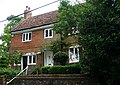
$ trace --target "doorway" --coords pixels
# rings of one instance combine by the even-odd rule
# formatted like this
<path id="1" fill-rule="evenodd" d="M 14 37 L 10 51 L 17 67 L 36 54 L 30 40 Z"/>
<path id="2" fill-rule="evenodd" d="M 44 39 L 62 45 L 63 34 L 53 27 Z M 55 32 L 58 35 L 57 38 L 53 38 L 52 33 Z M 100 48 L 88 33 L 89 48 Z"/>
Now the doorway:
<path id="1" fill-rule="evenodd" d="M 53 52 L 51 51 L 45 51 L 44 56 L 44 66 L 53 66 Z"/>
<path id="2" fill-rule="evenodd" d="M 21 69 L 25 69 L 27 65 L 27 56 L 23 56 L 23 67 L 22 65 L 23 68 Z"/>

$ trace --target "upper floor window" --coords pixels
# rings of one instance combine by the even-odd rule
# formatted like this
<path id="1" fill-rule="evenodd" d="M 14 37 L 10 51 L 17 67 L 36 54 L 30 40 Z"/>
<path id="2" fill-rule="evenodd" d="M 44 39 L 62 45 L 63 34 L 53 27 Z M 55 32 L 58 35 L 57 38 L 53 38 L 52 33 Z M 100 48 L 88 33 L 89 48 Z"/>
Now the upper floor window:
<path id="1" fill-rule="evenodd" d="M 79 62 L 79 46 L 71 46 L 69 49 L 69 63 L 72 63 Z"/>
<path id="2" fill-rule="evenodd" d="M 32 32 L 27 32 L 29 33 L 23 33 L 22 36 L 22 42 L 24 42 L 31 41 L 32 37 Z"/>
<path id="3" fill-rule="evenodd" d="M 50 27 L 50 29 L 45 29 L 44 32 L 44 38 L 53 38 L 53 31 Z"/>
<path id="4" fill-rule="evenodd" d="M 72 35 L 70 34 L 74 35 L 79 33 L 78 26 L 74 27 L 72 27 L 69 34 L 67 35 Z"/>

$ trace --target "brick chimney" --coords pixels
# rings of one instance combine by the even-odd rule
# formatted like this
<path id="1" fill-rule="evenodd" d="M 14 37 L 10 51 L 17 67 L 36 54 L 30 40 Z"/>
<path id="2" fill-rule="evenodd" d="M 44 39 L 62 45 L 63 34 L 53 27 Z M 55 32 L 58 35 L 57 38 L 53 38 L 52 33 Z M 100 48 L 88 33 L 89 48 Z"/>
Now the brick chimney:
<path id="1" fill-rule="evenodd" d="M 30 7 L 26 6 L 26 10 L 24 12 L 24 19 L 26 19 L 32 16 L 32 14 L 30 10 Z"/>

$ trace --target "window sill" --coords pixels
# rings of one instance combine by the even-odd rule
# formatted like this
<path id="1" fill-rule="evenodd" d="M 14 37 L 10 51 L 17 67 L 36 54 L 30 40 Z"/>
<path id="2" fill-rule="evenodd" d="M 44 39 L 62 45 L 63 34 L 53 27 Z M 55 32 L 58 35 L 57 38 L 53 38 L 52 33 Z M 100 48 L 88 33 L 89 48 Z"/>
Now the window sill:
<path id="1" fill-rule="evenodd" d="M 30 42 L 31 40 L 27 41 L 21 41 L 24 42 Z"/>
<path id="2" fill-rule="evenodd" d="M 27 64 L 30 65 L 36 65 L 36 63 L 29 63 L 31 64 Z"/>
<path id="3" fill-rule="evenodd" d="M 47 39 L 52 38 L 54 37 L 44 37 L 44 39 Z"/>
<path id="4" fill-rule="evenodd" d="M 69 63 L 78 63 L 79 61 L 80 60 L 76 61 L 69 61 Z"/>

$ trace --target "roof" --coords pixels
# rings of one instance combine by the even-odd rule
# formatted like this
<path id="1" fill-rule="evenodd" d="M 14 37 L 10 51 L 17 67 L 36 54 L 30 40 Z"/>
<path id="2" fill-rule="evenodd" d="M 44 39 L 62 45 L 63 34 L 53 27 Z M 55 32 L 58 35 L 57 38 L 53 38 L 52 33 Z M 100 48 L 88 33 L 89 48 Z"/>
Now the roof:
<path id="1" fill-rule="evenodd" d="M 42 14 L 36 16 L 30 17 L 21 21 L 15 28 L 11 29 L 11 32 L 22 30 L 36 27 L 41 26 L 42 26 L 54 23 L 57 21 L 57 17 L 58 11 L 53 11 L 51 12 L 50 12 Z"/>

